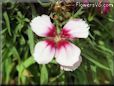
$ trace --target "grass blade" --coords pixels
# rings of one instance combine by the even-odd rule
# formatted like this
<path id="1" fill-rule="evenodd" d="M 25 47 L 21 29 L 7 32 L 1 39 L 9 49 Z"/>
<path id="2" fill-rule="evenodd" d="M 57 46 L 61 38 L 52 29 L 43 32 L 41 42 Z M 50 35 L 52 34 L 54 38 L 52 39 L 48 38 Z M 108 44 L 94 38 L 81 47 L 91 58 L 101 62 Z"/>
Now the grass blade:
<path id="1" fill-rule="evenodd" d="M 6 26 L 8 30 L 9 35 L 11 36 L 12 35 L 11 32 L 10 23 L 9 18 L 7 12 L 4 12 L 3 15 L 5 20 Z"/>

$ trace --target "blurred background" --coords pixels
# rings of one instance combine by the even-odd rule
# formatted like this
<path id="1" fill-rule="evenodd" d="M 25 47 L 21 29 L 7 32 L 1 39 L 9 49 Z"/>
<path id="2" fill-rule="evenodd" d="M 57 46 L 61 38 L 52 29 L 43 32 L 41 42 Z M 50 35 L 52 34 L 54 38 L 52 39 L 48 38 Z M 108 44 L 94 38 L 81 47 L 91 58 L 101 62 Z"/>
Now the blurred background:
<path id="1" fill-rule="evenodd" d="M 2 3 L 2 30 L 0 34 L 1 34 L 2 42 L 2 61 L 0 64 L 2 67 L 1 72 L 2 70 L 1 84 L 21 85 L 32 84 L 30 85 L 41 84 L 61 85 L 76 84 L 76 85 L 83 84 L 83 85 L 90 84 L 114 84 L 114 6 L 113 2 L 113 7 L 86 7 L 76 6 L 76 2 L 73 0 L 37 0 L 33 2 L 29 2 L 7 1 L 7 0 Z M 86 39 L 78 39 L 73 42 L 75 44 L 81 48 L 82 63 L 79 68 L 72 72 L 68 72 L 61 70 L 59 66 L 54 59 L 53 61 L 52 61 L 48 64 L 44 65 L 40 65 L 34 61 L 34 58 L 32 57 L 32 53 L 34 49 L 35 44 L 42 39 L 34 34 L 31 30 L 30 25 L 30 21 L 35 17 L 42 14 L 46 14 L 50 16 L 52 20 L 53 23 L 61 28 L 70 18 L 81 18 L 87 21 L 91 28 L 89 37 Z M 87 0 L 82 0 L 81 4 L 82 3 L 86 3 L 84 4 L 92 3 Z M 97 3 L 100 3 L 101 0 L 98 0 Z M 111 2 L 113 0 L 105 0 Z M 102 2 L 103 5 L 106 2 Z M 109 4 L 108 2 L 106 3 Z"/>

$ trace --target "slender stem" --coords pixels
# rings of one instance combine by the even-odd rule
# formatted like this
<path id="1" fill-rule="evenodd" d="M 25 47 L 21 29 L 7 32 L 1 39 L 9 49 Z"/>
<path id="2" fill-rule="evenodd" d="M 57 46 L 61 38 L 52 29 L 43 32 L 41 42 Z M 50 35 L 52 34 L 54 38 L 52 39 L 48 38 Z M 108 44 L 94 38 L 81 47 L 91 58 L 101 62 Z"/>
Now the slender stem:
<path id="1" fill-rule="evenodd" d="M 64 74 L 64 71 L 61 71 L 59 75 L 58 75 L 53 79 L 49 82 L 54 82 L 55 81 Z"/>

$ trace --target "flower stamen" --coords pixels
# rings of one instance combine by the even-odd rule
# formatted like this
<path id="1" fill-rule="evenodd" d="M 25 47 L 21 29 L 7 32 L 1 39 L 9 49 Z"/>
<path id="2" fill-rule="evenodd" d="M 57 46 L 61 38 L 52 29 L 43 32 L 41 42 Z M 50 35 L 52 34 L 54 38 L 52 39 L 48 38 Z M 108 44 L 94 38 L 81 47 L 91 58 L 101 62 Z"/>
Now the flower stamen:
<path id="1" fill-rule="evenodd" d="M 55 36 L 54 40 L 56 43 L 60 41 L 61 39 L 62 38 L 58 35 L 56 36 Z"/>

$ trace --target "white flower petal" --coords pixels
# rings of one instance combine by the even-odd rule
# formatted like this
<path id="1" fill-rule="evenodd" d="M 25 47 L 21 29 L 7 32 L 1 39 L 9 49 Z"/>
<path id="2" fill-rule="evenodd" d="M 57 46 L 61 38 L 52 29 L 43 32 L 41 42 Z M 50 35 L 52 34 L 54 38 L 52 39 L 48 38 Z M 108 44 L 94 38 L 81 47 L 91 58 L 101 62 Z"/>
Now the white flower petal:
<path id="1" fill-rule="evenodd" d="M 48 36 L 51 37 L 55 36 L 56 31 L 55 27 L 51 22 L 50 17 L 46 15 L 44 15 L 36 17 L 31 21 L 30 26 L 31 24 L 31 28 L 33 31 L 34 32 L 39 36 L 46 37 Z"/>
<path id="2" fill-rule="evenodd" d="M 45 40 L 45 41 L 38 42 L 35 47 L 34 54 L 33 55 L 37 63 L 38 62 L 40 64 L 46 64 L 50 62 L 54 56 L 55 52 L 55 43 L 53 41 L 49 40 Z"/>
<path id="3" fill-rule="evenodd" d="M 63 28 L 61 32 L 62 32 L 62 35 L 70 38 L 76 38 L 74 37 L 79 38 L 87 38 L 89 34 L 89 29 L 90 27 L 89 26 L 84 20 L 80 19 L 77 19 L 73 20 L 69 20 L 68 22 Z"/>
<path id="4" fill-rule="evenodd" d="M 80 52 L 81 52 L 79 48 L 73 44 L 69 42 L 65 41 L 60 41 L 57 46 L 55 57 L 56 57 L 56 61 L 61 65 L 68 66 L 72 66 L 77 62 L 79 61 Z"/>
<path id="5" fill-rule="evenodd" d="M 62 70 L 69 71 L 73 71 L 79 67 L 82 61 L 82 57 L 80 56 L 78 61 L 72 66 L 65 66 L 61 65 L 60 67 Z"/>

